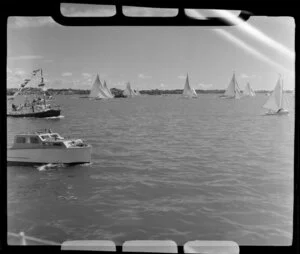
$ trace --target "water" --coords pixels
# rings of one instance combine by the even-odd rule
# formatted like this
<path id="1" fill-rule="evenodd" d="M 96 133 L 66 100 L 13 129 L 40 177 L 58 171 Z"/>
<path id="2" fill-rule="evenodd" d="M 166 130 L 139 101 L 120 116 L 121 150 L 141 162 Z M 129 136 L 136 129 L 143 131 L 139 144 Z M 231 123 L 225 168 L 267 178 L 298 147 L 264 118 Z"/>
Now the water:
<path id="1" fill-rule="evenodd" d="M 16 133 L 50 127 L 64 136 L 72 136 L 86 139 L 93 147 L 92 164 L 71 166 L 59 165 L 45 165 L 41 167 L 8 167 L 8 231 L 15 232 L 24 231 L 28 235 L 54 241 L 89 239 L 113 240 L 117 245 L 121 245 L 125 240 L 168 239 L 176 241 L 179 246 L 190 240 L 232 240 L 241 245 L 290 245 L 292 238 L 293 193 L 294 97 L 289 96 L 291 114 L 283 116 L 264 116 L 262 106 L 268 97 L 264 95 L 238 100 L 221 99 L 216 95 L 199 95 L 198 99 L 184 99 L 177 96 L 146 96 L 129 99 L 117 99 L 105 101 L 82 99 L 74 96 L 58 96 L 56 103 L 61 105 L 64 118 L 54 119 L 7 119 L 9 144 Z"/>

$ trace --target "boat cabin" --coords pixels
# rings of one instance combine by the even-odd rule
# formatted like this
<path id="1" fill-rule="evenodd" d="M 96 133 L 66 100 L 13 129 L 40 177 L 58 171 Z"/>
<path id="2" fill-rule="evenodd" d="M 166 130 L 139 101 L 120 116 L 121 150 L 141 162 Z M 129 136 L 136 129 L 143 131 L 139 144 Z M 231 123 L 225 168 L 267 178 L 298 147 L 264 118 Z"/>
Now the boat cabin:
<path id="1" fill-rule="evenodd" d="M 17 134 L 15 137 L 13 145 L 10 149 L 22 149 L 55 148 L 75 148 L 89 146 L 80 139 L 66 139 L 58 134 L 59 133 L 55 133 L 50 130 L 45 130 L 41 131 L 38 131 L 34 133 L 26 134 Z"/>
<path id="2" fill-rule="evenodd" d="M 57 147 L 66 148 L 66 146 L 64 142 L 63 143 L 64 138 L 62 137 L 57 133 L 49 133 L 43 132 L 45 133 L 35 132 L 37 133 L 29 134 L 19 134 L 15 136 L 14 142 L 12 148 L 13 149 L 20 149 L 26 148 L 30 149 L 39 148 L 44 148 Z"/>

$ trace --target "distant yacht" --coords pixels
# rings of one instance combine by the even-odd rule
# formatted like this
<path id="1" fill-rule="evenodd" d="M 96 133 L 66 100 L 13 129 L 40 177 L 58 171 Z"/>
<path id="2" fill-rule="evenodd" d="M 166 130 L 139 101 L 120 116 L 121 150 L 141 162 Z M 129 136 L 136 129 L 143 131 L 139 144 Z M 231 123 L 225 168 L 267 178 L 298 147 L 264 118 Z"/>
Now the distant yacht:
<path id="1" fill-rule="evenodd" d="M 279 78 L 275 87 L 273 91 L 266 102 L 263 106 L 263 108 L 268 109 L 267 115 L 277 115 L 288 114 L 289 112 L 287 109 L 287 101 L 284 95 L 283 88 L 283 82 L 280 77 Z"/>
<path id="2" fill-rule="evenodd" d="M 198 96 L 194 88 L 191 88 L 190 83 L 189 85 L 189 81 L 188 74 L 187 75 L 186 80 L 183 92 L 183 96 L 189 98 L 197 98 Z"/>
<path id="3" fill-rule="evenodd" d="M 242 96 L 241 91 L 235 77 L 235 73 L 234 73 L 230 83 L 228 86 L 227 90 L 225 91 L 223 95 L 222 95 L 219 97 L 225 98 L 236 99 L 240 99 Z"/>
<path id="4" fill-rule="evenodd" d="M 89 98 L 94 99 L 106 99 L 111 98 L 108 94 L 108 92 L 104 90 L 103 86 L 101 82 L 98 73 L 94 82 L 90 91 Z"/>
<path id="5" fill-rule="evenodd" d="M 123 95 L 127 97 L 134 97 L 138 95 L 131 87 L 130 83 L 128 82 L 126 85 L 126 89 L 124 90 Z"/>
<path id="6" fill-rule="evenodd" d="M 254 91 L 251 87 L 249 83 L 250 82 L 248 82 L 244 91 L 243 90 L 243 94 L 244 96 L 248 96 L 252 97 L 256 95 Z"/>

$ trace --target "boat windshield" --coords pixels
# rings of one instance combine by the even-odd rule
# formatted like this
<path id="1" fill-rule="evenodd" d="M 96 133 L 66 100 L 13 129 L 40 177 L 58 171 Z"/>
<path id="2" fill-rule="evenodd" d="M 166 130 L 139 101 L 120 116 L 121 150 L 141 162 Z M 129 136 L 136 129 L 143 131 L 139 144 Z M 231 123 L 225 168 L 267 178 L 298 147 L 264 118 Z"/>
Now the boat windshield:
<path id="1" fill-rule="evenodd" d="M 58 139 L 62 139 L 64 138 L 59 135 L 60 134 L 55 133 L 50 135 L 52 137 L 50 138 Z"/>
<path id="2" fill-rule="evenodd" d="M 46 134 L 39 136 L 42 138 L 40 139 L 47 140 L 45 139 L 50 139 L 50 135 Z"/>

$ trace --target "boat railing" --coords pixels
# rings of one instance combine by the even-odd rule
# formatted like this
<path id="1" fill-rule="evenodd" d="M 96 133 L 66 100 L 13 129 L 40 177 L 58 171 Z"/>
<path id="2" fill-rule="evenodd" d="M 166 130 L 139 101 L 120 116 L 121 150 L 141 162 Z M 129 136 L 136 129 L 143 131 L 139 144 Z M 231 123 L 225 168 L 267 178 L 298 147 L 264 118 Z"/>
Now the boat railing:
<path id="1" fill-rule="evenodd" d="M 7 234 L 7 244 L 10 245 L 56 245 L 60 246 L 62 244 L 57 242 L 42 239 L 33 237 L 32 236 L 28 236 L 23 232 L 18 233 L 20 234 L 9 232 Z"/>

